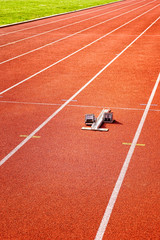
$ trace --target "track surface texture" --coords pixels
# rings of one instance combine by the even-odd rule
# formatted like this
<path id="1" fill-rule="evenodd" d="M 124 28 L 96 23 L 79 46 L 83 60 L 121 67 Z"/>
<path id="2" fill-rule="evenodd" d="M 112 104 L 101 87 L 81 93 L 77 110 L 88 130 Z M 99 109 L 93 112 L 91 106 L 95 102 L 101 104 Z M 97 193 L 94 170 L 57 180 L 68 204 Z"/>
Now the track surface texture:
<path id="1" fill-rule="evenodd" d="M 0 136 L 0 220 L 0 239 L 25 240 L 73 240 L 133 240 L 160 240 L 160 173 L 159 169 L 160 149 L 160 102 L 159 98 L 160 94 L 160 0 L 127 0 L 113 4 L 64 15 L 0 29 L 0 123 L 1 129 Z M 111 108 L 114 113 L 114 124 L 105 124 L 101 127 L 109 128 L 109 132 L 81 131 L 84 126 L 84 116 L 88 113 L 94 113 L 97 117 L 104 107 Z"/>

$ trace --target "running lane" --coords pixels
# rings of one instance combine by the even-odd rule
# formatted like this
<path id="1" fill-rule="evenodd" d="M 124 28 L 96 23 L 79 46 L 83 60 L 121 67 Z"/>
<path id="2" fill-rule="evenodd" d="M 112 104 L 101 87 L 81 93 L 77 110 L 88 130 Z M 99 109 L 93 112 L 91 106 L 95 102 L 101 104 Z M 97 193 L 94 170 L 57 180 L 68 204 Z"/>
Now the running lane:
<path id="1" fill-rule="evenodd" d="M 65 108 L 41 130 L 36 134 L 41 138 L 34 138 L 28 142 L 5 163 L 1 167 L 1 217 L 2 221 L 1 226 L 2 239 L 94 239 L 125 158 L 130 147 L 122 145 L 123 141 L 131 143 L 143 113 L 144 105 L 148 100 L 159 73 L 158 61 L 159 57 L 159 43 L 158 39 L 159 20 L 139 39 L 90 85 L 75 98 L 76 102 L 70 102 L 70 106 Z M 6 146 L 4 154 L 13 148 L 12 141 L 18 142 L 18 136 L 22 130 L 27 135 L 30 131 L 60 106 L 42 104 L 48 102 L 60 104 L 67 99 L 121 51 L 158 17 L 158 11 L 154 10 L 153 12 L 120 30 L 91 48 L 76 56 L 59 66 L 56 71 L 49 70 L 46 74 L 3 95 L 2 101 L 12 100 L 12 103 L 3 102 L 2 115 L 4 115 L 3 124 L 7 123 L 6 142 L 10 141 L 10 146 Z M 158 149 L 154 147 L 158 144 L 157 134 L 155 143 L 148 138 L 147 125 L 145 126 L 139 143 L 143 143 L 147 136 L 145 153 L 143 148 L 136 148 L 131 167 L 125 180 L 128 184 L 124 184 L 111 219 L 110 224 L 105 232 L 104 239 L 137 239 L 136 221 L 140 221 L 142 227 L 138 229 L 139 239 L 158 238 L 158 220 L 155 214 L 158 209 L 158 204 L 154 206 L 154 228 L 151 234 L 147 222 L 152 213 L 145 210 L 154 203 L 154 199 L 158 199 L 155 190 L 158 185 L 156 176 Z M 101 106 L 110 106 L 114 111 L 115 124 L 109 126 L 109 133 L 89 132 L 81 131 L 84 121 L 84 114 L 93 112 L 97 115 L 101 110 Z M 148 193 L 152 194 L 152 201 L 147 202 L 146 195 L 142 195 L 142 187 L 146 179 L 147 173 L 150 178 L 150 182 L 147 186 Z M 146 123 L 150 125 L 150 117 L 158 122 L 158 111 L 150 111 Z M 144 156 L 152 156 L 147 146 L 154 150 L 153 161 L 147 160 L 150 164 L 148 169 L 145 163 Z M 154 100 L 153 110 L 158 110 L 158 88 Z M 136 208 L 132 208 L 134 203 L 143 215 L 135 217 L 137 213 Z M 32 101 L 32 104 L 13 103 L 13 101 Z M 124 194 L 127 189 L 134 199 L 130 199 L 128 194 Z M 152 138 L 157 131 L 154 124 L 155 132 L 151 133 Z M 131 220 L 135 221 L 134 227 L 130 225 Z M 153 186 L 151 177 L 155 173 Z M 140 181 L 135 182 L 135 173 L 137 177 Z M 41 105 L 33 104 L 41 100 Z M 16 130 L 12 129 L 16 122 Z M 140 197 L 142 205 L 138 205 Z M 126 226 L 122 225 L 124 219 Z M 1 138 L 1 144 L 5 143 Z M 119 222 L 117 227 L 117 218 Z"/>
<path id="2" fill-rule="evenodd" d="M 133 20 L 138 16 L 144 15 L 148 11 L 152 11 L 152 7 L 157 9 L 157 1 L 137 10 L 127 14 L 120 18 L 114 19 L 112 24 L 108 23 L 97 26 L 82 33 L 65 40 L 66 41 L 57 42 L 56 44 L 48 46 L 35 52 L 31 53 L 7 63 L 0 65 L 1 72 L 2 90 L 16 83 L 26 78 L 27 78 L 41 70 L 53 64 L 55 64 L 59 61 L 62 61 L 62 59 L 67 57 L 71 54 L 75 52 L 96 40 L 101 37 L 105 34 L 109 34 L 110 32 L 115 30 L 116 28 L 123 27 L 123 24 L 126 24 L 128 21 Z M 14 71 L 11 70 L 14 69 Z"/>
<path id="3" fill-rule="evenodd" d="M 142 132 L 138 141 L 139 144 L 144 144 L 141 146 L 137 146 L 134 153 L 125 179 L 121 189 L 105 234 L 103 239 L 159 239 L 160 234 L 159 225 L 160 220 L 159 213 L 159 207 L 160 203 L 159 198 L 159 166 L 160 146 L 159 139 L 160 133 L 159 128 L 160 106 L 159 96 L 160 92 L 160 86 L 159 84 L 155 95 L 151 104 L 151 107 L 143 127 Z M 159 56 L 160 49 L 159 38 L 160 40 L 159 29 L 160 25 L 159 23 L 152 27 L 134 46 L 134 49 L 128 51 L 127 57 L 128 61 L 132 66 L 132 70 L 135 74 L 139 73 L 138 81 L 136 85 L 137 92 L 135 97 L 132 102 L 137 103 L 137 107 L 146 107 L 147 99 L 141 97 L 150 94 L 158 77 L 160 54 Z M 122 142 L 132 142 L 132 135 L 130 139 L 126 138 Z M 126 145 L 122 145 L 121 148 L 130 148 Z M 130 91 L 130 96 L 134 97 L 134 93 Z M 144 86 L 140 87 L 140 86 L 142 81 Z M 116 66 L 120 65 L 120 60 Z M 133 117 L 132 122 L 136 120 Z M 136 58 L 136 62 L 132 59 Z M 132 79 L 134 79 L 132 74 L 131 73 Z M 131 68 L 127 66 L 130 70 Z"/>
<path id="4" fill-rule="evenodd" d="M 119 17 L 124 16 L 129 12 L 137 12 L 135 11 L 151 4 L 155 0 L 148 2 L 144 1 L 134 2 L 131 4 L 126 4 L 126 6 L 109 11 L 101 12 L 103 13 L 91 14 L 93 15 L 88 17 L 84 15 L 82 20 L 76 21 L 72 18 L 72 22 L 67 23 L 67 21 L 59 26 L 59 22 L 57 22 L 52 26 L 50 30 L 44 30 L 41 34 L 35 29 L 31 36 L 25 37 L 23 33 L 21 38 L 15 41 L 12 39 L 7 44 L 7 36 L 1 36 L 2 42 L 0 46 L 1 51 L 1 55 L 0 62 L 4 62 L 6 60 L 17 58 L 17 57 L 28 53 L 36 53 L 36 51 L 44 48 L 54 46 L 55 43 L 63 42 L 66 39 L 71 38 L 82 33 L 86 33 L 86 31 L 93 28 L 93 31 L 96 27 L 100 27 L 106 23 L 115 19 Z M 34 32 L 37 31 L 37 34 Z"/>
<path id="5" fill-rule="evenodd" d="M 50 18 L 43 19 L 36 21 L 29 22 L 27 23 L 21 24 L 5 27 L 0 28 L 0 36 L 10 35 L 14 34 L 13 35 L 19 32 L 24 32 L 33 29 L 41 28 L 42 31 L 43 27 L 47 27 L 47 25 L 51 25 L 56 22 L 63 22 L 69 19 L 72 19 L 73 21 L 82 16 L 85 18 L 85 16 L 92 14 L 98 14 L 104 11 L 110 11 L 115 10 L 118 8 L 125 6 L 126 2 L 126 1 L 118 1 L 120 2 L 116 2 L 113 4 L 108 4 L 105 6 L 100 6 L 95 8 L 83 10 L 78 12 L 65 14 L 64 15 L 54 16 Z M 136 0 L 130 0 L 132 1 L 128 1 L 127 0 L 127 4 L 136 2 Z"/>
<path id="6" fill-rule="evenodd" d="M 10 151 L 22 140 L 17 136 L 23 135 L 21 128 L 17 122 L 17 112 L 23 112 L 20 116 L 24 124 L 22 128 L 26 128 L 25 134 L 32 132 L 35 126 L 31 124 L 27 119 L 27 114 L 30 113 L 29 119 L 33 118 L 38 119 L 37 126 L 46 118 L 51 114 L 51 108 L 49 112 L 44 112 L 42 117 L 40 110 L 36 109 L 40 105 L 33 105 L 36 103 L 48 103 L 59 104 L 55 108 L 62 104 L 64 99 L 68 99 L 80 88 L 119 53 L 135 38 L 135 33 L 138 34 L 150 24 L 155 17 L 153 13 L 157 14 L 159 10 L 155 9 L 154 11 L 145 15 L 107 37 L 78 53 L 65 61 L 42 73 L 32 78 L 28 81 L 14 88 L 3 94 L 1 98 L 4 108 L 4 112 L 8 103 L 13 102 L 16 103 L 8 105 L 10 110 L 3 114 L 3 120 L 2 125 L 6 126 L 5 120 L 8 122 L 8 127 L 1 133 L 1 142 L 4 143 L 8 141 L 10 144 L 6 145 L 1 152 L 3 158 L 8 151 Z M 89 98 L 89 100 L 91 105 L 97 105 L 98 98 L 106 99 L 105 92 L 103 94 L 97 95 L 93 98 Z M 12 134 L 9 139 L 5 131 L 12 132 Z M 85 98 L 79 102 L 84 105 L 86 104 Z M 115 102 L 114 94 L 111 99 L 111 103 Z M 141 23 L 138 30 L 137 25 L 141 19 Z M 24 105 L 23 102 L 33 103 L 29 106 L 30 104 Z M 17 76 L 21 70 L 20 68 L 16 75 Z M 127 36 L 124 32 L 129 32 Z M 110 106 L 110 101 L 106 103 Z M 15 105 L 19 101 L 21 104 Z M 123 34 L 119 35 L 123 30 Z M 47 104 L 43 106 L 47 108 Z M 130 24 L 131 28 L 128 28 Z M 12 130 L 14 125 L 14 131 Z M 19 130 L 16 130 L 18 126 Z M 31 106 L 31 110 L 29 110 Z"/>

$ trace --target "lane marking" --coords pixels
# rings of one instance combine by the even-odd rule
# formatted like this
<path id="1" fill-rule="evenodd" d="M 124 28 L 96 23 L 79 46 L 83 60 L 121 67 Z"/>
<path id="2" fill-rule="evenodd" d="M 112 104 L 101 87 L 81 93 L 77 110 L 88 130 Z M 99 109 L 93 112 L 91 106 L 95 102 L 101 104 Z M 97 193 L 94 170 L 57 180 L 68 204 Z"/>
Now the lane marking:
<path id="1" fill-rule="evenodd" d="M 118 37 L 123 35 L 128 36 L 139 36 L 136 34 L 131 34 L 124 33 L 120 34 L 113 34 L 113 36 L 117 36 Z M 151 35 L 147 34 L 149 35 L 145 34 L 144 37 L 160 37 L 160 35 L 152 34 L 154 35 L 149 34 Z M 155 80 L 150 80 L 153 81 L 155 82 Z"/>
<path id="2" fill-rule="evenodd" d="M 153 2 L 157 1 L 158 0 L 153 0 L 153 1 L 139 7 L 135 9 L 133 9 L 125 13 L 121 14 L 109 19 L 94 25 L 92 25 L 92 26 L 79 31 L 67 36 L 49 43 L 41 46 L 42 47 L 39 47 L 24 53 L 11 58 L 3 61 L 1 63 L 0 61 L 0 65 L 16 59 L 26 55 L 32 53 L 41 49 L 49 46 L 64 40 L 74 36 L 78 34 L 83 32 L 100 25 L 104 23 L 112 20 L 128 13 L 138 9 Z M 98 39 L 98 42 L 101 38 L 97 39 L 96 42 Z M 95 42 L 91 42 L 92 45 Z M 109 32 L 108 36 L 110 34 Z"/>
<path id="3" fill-rule="evenodd" d="M 52 106 L 56 106 L 61 105 L 63 104 L 49 103 L 45 103 L 31 102 L 26 102 L 12 101 L 0 101 L 0 103 L 5 103 L 20 104 L 35 105 L 42 105 L 46 106 L 47 105 Z"/>
<path id="4" fill-rule="evenodd" d="M 0 45 L 0 48 L 15 44 L 16 43 L 17 43 L 33 38 L 39 36 L 55 31 L 65 28 L 72 26 L 76 24 L 84 22 L 98 17 L 101 16 L 114 12 L 120 10 L 124 8 L 127 8 L 128 6 L 127 6 L 114 10 L 100 14 L 92 17 L 88 18 L 72 23 L 66 25 L 53 29 L 39 33 L 28 37 L 24 38 L 11 42 L 5 43 L 7 44 Z M 141 1 L 140 1 L 130 5 L 129 6 L 131 6 L 135 5 L 142 2 L 147 1 L 145 0 Z M 143 6 L 150 4 L 151 3 L 148 3 Z M 68 35 L 71 36 L 73 35 Z M 54 43 L 53 41 L 52 44 Z"/>
<path id="5" fill-rule="evenodd" d="M 16 33 L 21 31 L 25 31 L 26 30 L 35 28 L 46 25 L 59 22 L 61 21 L 65 21 L 69 19 L 75 18 L 81 16 L 94 13 L 100 11 L 102 11 L 102 9 L 98 9 L 94 11 L 93 10 L 88 13 L 89 12 L 80 14 L 77 16 L 73 16 L 66 18 L 61 19 L 54 21 L 48 22 L 50 23 L 45 23 L 30 27 L 22 29 L 21 29 L 14 31 L 1 34 L 0 35 L 1 36 L 7 35 L 9 34 Z M 114 5 L 109 8 L 109 9 L 115 7 Z M 125 2 L 120 3 L 122 2 L 119 3 L 121 4 L 125 4 Z M 137 1 L 135 0 L 131 1 L 129 2 L 132 2 Z"/>
<path id="6" fill-rule="evenodd" d="M 129 21 L 117 28 L 106 34 L 92 42 L 79 49 L 63 58 L 54 63 L 43 69 L 30 76 L 14 85 L 13 85 L 10 87 L 6 89 L 1 92 L 0 91 L 0 95 L 14 88 L 27 81 L 36 76 L 52 67 L 65 60 L 79 52 L 83 50 L 97 42 L 102 39 L 114 32 L 130 23 L 135 20 L 149 12 L 158 7 L 160 4 L 159 4 L 154 7 L 148 10 L 142 14 L 136 17 Z M 115 58 L 115 59 L 121 54 L 122 53 L 118 54 Z M 158 21 L 159 18 L 158 17 L 156 21 Z M 139 36 L 136 38 L 137 39 Z"/>
<path id="7" fill-rule="evenodd" d="M 121 110 L 139 111 L 144 111 L 144 108 L 136 108 L 120 107 L 116 107 L 112 106 L 108 107 L 106 106 L 102 106 L 86 105 L 81 105 L 75 104 L 77 105 L 71 105 L 69 104 L 66 106 L 70 107 L 74 107 L 89 108 L 101 108 L 99 109 L 107 108 Z M 35 105 L 50 106 L 60 106 L 63 104 L 53 103 L 46 103 L 40 102 L 42 103 L 34 102 L 26 102 L 10 101 L 0 101 L 0 103 L 18 104 L 31 105 Z M 149 109 L 149 111 L 155 111 L 160 112 L 160 110 L 158 109 Z"/>
<path id="8" fill-rule="evenodd" d="M 151 106 L 158 106 L 158 104 L 151 104 Z M 139 105 L 145 106 L 148 104 L 141 104 Z"/>
<path id="9" fill-rule="evenodd" d="M 90 84 L 103 72 L 119 57 L 133 44 L 149 29 L 160 19 L 160 17 L 158 17 L 155 21 L 150 24 L 140 35 L 136 38 L 127 46 L 121 51 L 119 55 L 114 58 L 105 66 L 91 79 L 82 87 L 73 95 L 72 95 L 70 99 L 69 99 L 62 105 L 51 115 L 40 125 L 25 139 L 19 144 L 7 155 L 0 161 L 0 166 L 2 165 L 11 157 L 26 143 L 38 132 L 51 120 L 64 108 L 77 96 Z M 159 82 L 157 79 L 156 86 Z M 160 80 L 160 74 L 158 79 Z M 99 230 L 97 234 L 99 235 Z M 145 107 L 148 108 L 148 105 Z M 101 233 L 101 229 L 100 227 L 100 231 Z M 97 238 L 97 240 L 101 240 L 99 239 Z M 104 225 L 103 223 L 102 225 Z"/>
<path id="10" fill-rule="evenodd" d="M 114 188 L 112 194 L 110 198 L 103 217 L 96 235 L 95 240 L 102 240 L 103 237 L 105 232 L 114 207 L 116 201 L 123 182 L 131 159 L 135 148 L 142 130 L 143 126 L 149 110 L 151 104 L 157 89 L 160 81 L 160 72 L 159 75 L 153 89 L 148 101 L 147 105 L 145 109 L 136 132 L 129 150 L 118 178 Z"/>
<path id="11" fill-rule="evenodd" d="M 28 135 L 20 135 L 20 137 L 24 138 L 28 137 Z M 40 136 L 32 136 L 32 138 L 36 138 L 37 139 L 42 137 Z"/>
<path id="12" fill-rule="evenodd" d="M 132 145 L 132 143 L 121 143 L 124 145 Z M 145 146 L 145 144 L 136 144 L 136 146 Z"/>

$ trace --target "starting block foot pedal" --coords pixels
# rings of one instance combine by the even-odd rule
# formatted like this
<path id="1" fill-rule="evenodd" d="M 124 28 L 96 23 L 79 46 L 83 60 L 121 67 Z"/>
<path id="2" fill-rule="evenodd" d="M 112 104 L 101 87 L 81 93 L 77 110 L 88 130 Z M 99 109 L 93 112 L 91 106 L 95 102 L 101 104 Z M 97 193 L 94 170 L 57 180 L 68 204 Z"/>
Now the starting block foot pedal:
<path id="1" fill-rule="evenodd" d="M 95 121 L 96 123 L 96 119 L 94 114 L 86 114 L 85 117 L 85 124 L 89 126 L 91 126 Z"/>

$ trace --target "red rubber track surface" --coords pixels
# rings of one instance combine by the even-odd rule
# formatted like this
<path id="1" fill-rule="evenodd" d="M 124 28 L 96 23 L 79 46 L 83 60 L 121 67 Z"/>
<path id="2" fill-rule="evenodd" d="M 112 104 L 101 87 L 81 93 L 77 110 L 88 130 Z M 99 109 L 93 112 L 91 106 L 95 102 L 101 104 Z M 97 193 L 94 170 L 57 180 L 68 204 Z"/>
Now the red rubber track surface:
<path id="1" fill-rule="evenodd" d="M 40 130 L 35 134 L 40 138 L 31 138 L 0 167 L 0 202 L 1 210 L 0 239 L 45 239 L 68 240 L 95 239 L 100 224 L 124 162 L 130 147 L 122 143 L 132 143 L 145 108 L 158 77 L 160 70 L 160 21 L 158 20 L 120 56 L 109 66 L 90 84 Z M 51 45 L 4 63 L 0 64 L 0 92 L 7 91 L 0 95 L 1 130 L 0 135 L 0 155 L 2 160 L 25 139 L 19 135 L 29 135 L 71 97 L 124 49 L 159 17 L 160 9 L 160 1 L 132 1 L 128 0 L 113 4 L 80 12 L 0 29 L 0 46 L 19 39 L 70 24 L 106 12 L 106 14 L 74 25 L 6 46 L 0 47 L 1 53 L 0 62 L 4 61 L 91 26 L 121 14 L 127 13 L 121 16 Z M 136 146 L 106 229 L 103 238 L 104 240 L 131 239 L 160 239 L 160 219 L 159 208 L 160 204 L 159 183 L 160 130 L 159 126 L 160 110 L 160 86 L 158 86 L 139 138 L 138 143 L 145 146 Z M 110 107 L 114 113 L 115 123 L 102 126 L 108 128 L 110 132 L 103 132 L 81 131 L 84 124 L 84 114 L 93 113 L 97 116 L 104 107 Z M 122 27 L 100 40 L 69 57 L 67 56 L 147 11 L 147 13 Z M 67 58 L 44 71 L 32 77 L 33 75 L 65 57 Z M 9 90 L 11 86 L 29 77 L 30 79 Z M 35 27 L 46 23 L 50 24 Z"/>

